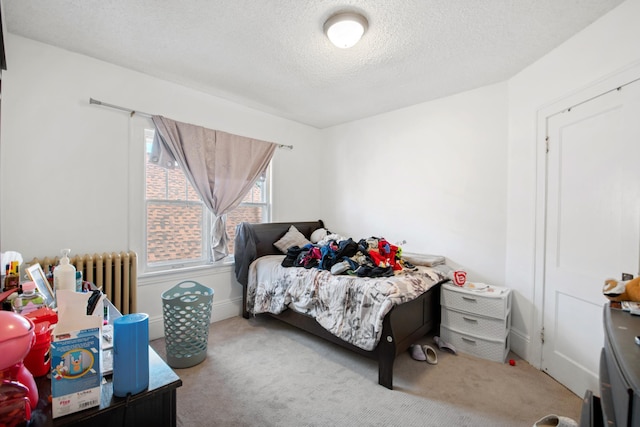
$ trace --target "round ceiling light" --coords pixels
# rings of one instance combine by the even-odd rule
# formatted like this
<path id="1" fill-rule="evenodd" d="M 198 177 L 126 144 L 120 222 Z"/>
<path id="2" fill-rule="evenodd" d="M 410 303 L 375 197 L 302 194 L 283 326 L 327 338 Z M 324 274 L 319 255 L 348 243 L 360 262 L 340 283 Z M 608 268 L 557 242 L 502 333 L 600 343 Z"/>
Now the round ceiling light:
<path id="1" fill-rule="evenodd" d="M 339 48 L 349 48 L 355 45 L 360 39 L 368 27 L 368 23 L 365 17 L 359 14 L 350 12 L 345 12 L 334 15 L 327 20 L 324 25 L 324 32 L 332 43 Z"/>

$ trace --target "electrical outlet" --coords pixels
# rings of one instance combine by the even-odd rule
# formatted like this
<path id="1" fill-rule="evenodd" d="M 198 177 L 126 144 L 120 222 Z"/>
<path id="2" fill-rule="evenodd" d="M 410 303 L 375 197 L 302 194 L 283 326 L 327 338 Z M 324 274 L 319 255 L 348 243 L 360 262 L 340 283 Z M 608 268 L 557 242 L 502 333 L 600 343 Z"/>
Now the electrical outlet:
<path id="1" fill-rule="evenodd" d="M 627 273 L 622 273 L 622 281 L 632 280 L 635 277 L 631 274 Z"/>

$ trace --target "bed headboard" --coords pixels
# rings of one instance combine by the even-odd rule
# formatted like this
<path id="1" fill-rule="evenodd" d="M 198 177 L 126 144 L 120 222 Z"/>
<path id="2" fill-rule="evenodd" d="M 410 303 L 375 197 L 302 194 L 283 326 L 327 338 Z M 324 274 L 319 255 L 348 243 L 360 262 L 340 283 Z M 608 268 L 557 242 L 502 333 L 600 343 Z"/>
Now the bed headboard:
<path id="1" fill-rule="evenodd" d="M 243 285 L 247 284 L 248 269 L 250 264 L 260 256 L 282 254 L 273 244 L 281 238 L 289 229 L 292 224 L 304 235 L 309 239 L 313 231 L 319 228 L 324 228 L 324 224 L 322 220 L 317 221 L 297 222 L 286 222 L 254 224 L 243 222 L 237 226 L 236 233 L 234 254 L 235 262 L 235 271 L 237 280 Z"/>

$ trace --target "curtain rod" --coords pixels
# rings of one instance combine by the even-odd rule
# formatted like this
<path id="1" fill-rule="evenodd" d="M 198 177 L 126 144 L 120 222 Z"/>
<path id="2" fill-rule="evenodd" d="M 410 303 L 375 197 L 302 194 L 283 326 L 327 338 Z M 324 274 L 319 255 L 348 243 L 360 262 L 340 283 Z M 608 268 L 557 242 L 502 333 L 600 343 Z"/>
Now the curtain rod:
<path id="1" fill-rule="evenodd" d="M 147 113 L 130 109 L 112 104 L 107 103 L 91 98 L 90 98 L 88 103 L 103 106 L 114 109 L 127 112 L 131 115 L 129 116 L 132 117 L 136 114 L 143 117 L 152 118 L 152 114 Z M 285 148 L 293 150 L 293 145 L 277 144 L 278 148 Z"/>

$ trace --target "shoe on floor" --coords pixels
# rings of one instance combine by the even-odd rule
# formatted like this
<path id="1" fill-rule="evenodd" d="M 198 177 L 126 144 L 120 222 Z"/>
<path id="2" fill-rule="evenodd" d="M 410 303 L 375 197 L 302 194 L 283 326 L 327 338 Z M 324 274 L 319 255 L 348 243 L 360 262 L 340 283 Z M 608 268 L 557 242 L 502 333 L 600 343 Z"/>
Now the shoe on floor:
<path id="1" fill-rule="evenodd" d="M 422 347 L 424 354 L 425 354 L 427 363 L 434 365 L 438 362 L 437 358 L 437 354 L 435 350 L 432 346 L 428 345 L 423 345 Z"/>
<path id="2" fill-rule="evenodd" d="M 533 427 L 577 427 L 577 422 L 569 417 L 559 416 L 552 414 L 544 417 L 539 420 L 535 423 Z"/>
<path id="3" fill-rule="evenodd" d="M 434 336 L 433 339 L 436 344 L 439 348 L 441 350 L 447 350 L 454 354 L 458 353 L 453 345 L 448 343 L 443 340 L 438 336 Z"/>
<path id="4" fill-rule="evenodd" d="M 415 345 L 411 345 L 409 349 L 411 356 L 414 360 L 422 361 L 426 361 L 427 357 L 422 347 L 419 345 L 413 344 Z"/>

